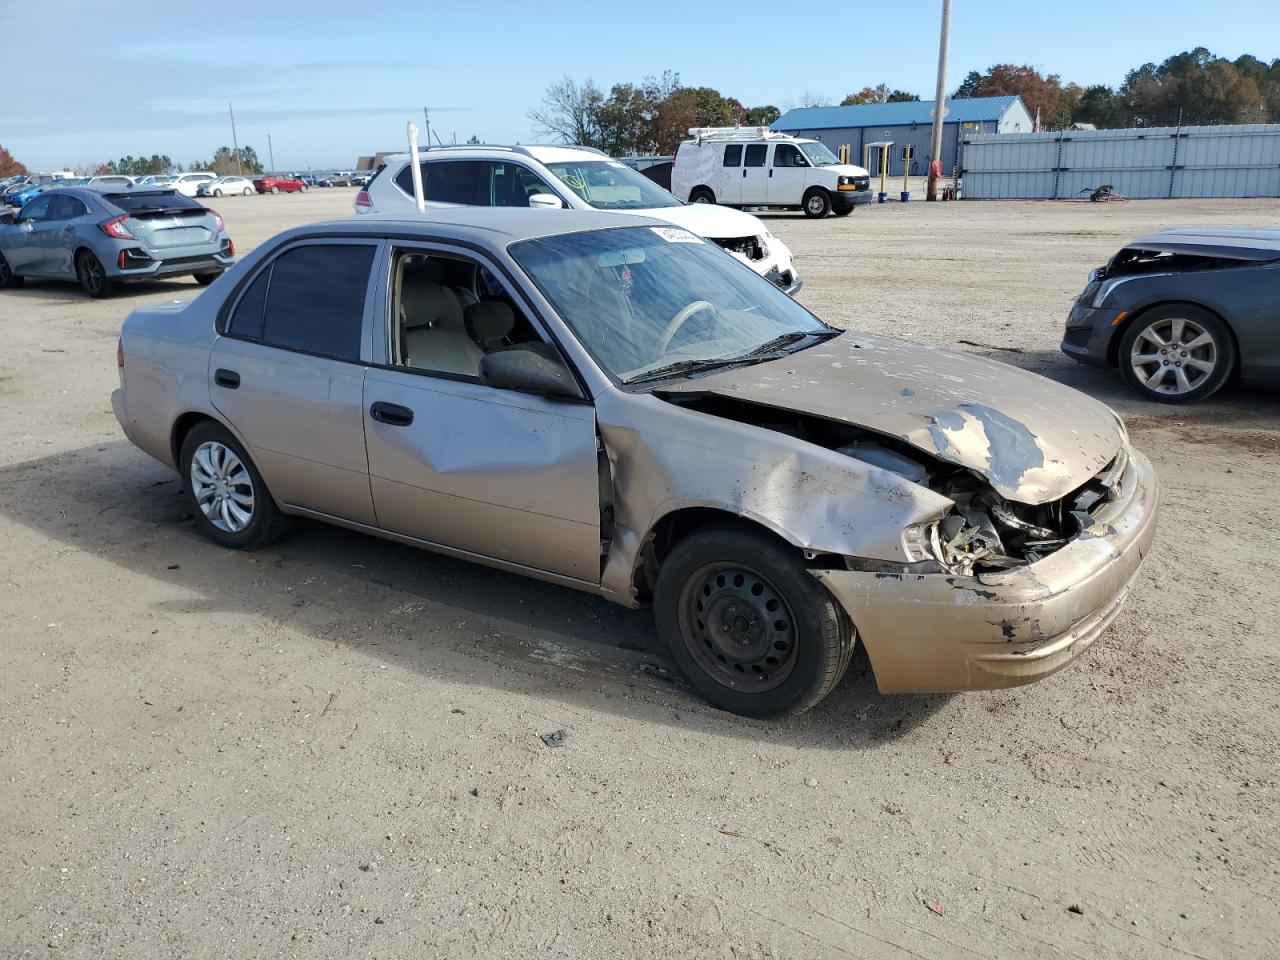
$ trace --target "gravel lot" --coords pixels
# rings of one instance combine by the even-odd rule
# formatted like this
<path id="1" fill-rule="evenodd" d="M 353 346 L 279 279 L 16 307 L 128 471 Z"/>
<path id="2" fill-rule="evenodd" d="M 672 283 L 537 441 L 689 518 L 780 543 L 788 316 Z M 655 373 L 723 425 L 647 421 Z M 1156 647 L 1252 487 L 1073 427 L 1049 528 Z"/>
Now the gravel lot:
<path id="1" fill-rule="evenodd" d="M 1161 532 L 1144 574 L 1116 625 L 1073 667 L 1039 685 L 993 694 L 881 698 L 860 655 L 838 691 L 809 716 L 783 725 L 749 722 L 708 709 L 664 671 L 648 617 L 564 590 L 317 525 L 301 525 L 285 544 L 254 556 L 222 551 L 197 534 L 172 474 L 125 442 L 109 410 L 118 325 L 135 305 L 198 293 L 192 280 L 159 283 L 95 303 L 70 286 L 40 283 L 0 294 L 0 826 L 0 956 L 168 958 L 490 957 L 1257 958 L 1278 956 L 1280 671 L 1276 492 L 1280 490 L 1280 395 L 1233 389 L 1192 410 L 1133 400 L 1114 376 L 1077 367 L 1056 351 L 1063 318 L 1087 271 L 1135 234 L 1172 225 L 1274 225 L 1280 200 L 1116 203 L 976 203 L 888 205 L 817 223 L 792 215 L 767 218 L 798 254 L 807 306 L 836 323 L 985 353 L 1077 386 L 1117 407 L 1165 485 Z M 354 190 L 332 189 L 297 196 L 226 198 L 216 203 L 242 252 L 294 223 L 349 213 Z M 552 750 L 538 736 L 561 728 L 568 742 Z"/>

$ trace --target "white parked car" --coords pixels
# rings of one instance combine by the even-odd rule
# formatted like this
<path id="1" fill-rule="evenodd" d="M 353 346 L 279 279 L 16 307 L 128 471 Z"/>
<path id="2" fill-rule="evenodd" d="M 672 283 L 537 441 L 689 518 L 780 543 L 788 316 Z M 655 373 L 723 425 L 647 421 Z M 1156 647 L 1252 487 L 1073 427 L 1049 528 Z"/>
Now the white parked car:
<path id="1" fill-rule="evenodd" d="M 256 192 L 253 183 L 250 179 L 236 175 L 230 175 L 199 183 L 197 187 L 197 196 L 206 196 L 221 197 L 225 195 L 251 195 Z"/>
<path id="2" fill-rule="evenodd" d="M 146 175 L 137 180 L 135 186 L 140 187 L 161 188 L 165 188 L 169 186 L 177 179 L 177 175 Z"/>
<path id="3" fill-rule="evenodd" d="M 791 294 L 802 286 L 790 249 L 755 216 L 723 207 L 686 203 L 623 163 L 591 148 L 560 146 L 483 146 L 436 147 L 423 152 L 421 165 L 425 200 L 432 206 L 478 206 L 598 209 L 637 214 L 664 220 L 707 239 Z M 388 156 L 384 165 L 355 199 L 356 213 L 403 211 L 415 208 L 411 164 L 407 154 Z"/>
<path id="4" fill-rule="evenodd" d="M 135 188 L 136 182 L 133 177 L 125 175 L 102 175 L 89 178 L 86 186 L 100 189 L 129 190 Z"/>
<path id="5" fill-rule="evenodd" d="M 196 197 L 199 184 L 218 179 L 215 173 L 205 171 L 199 172 L 194 171 L 178 175 L 167 187 L 175 190 L 185 196 Z"/>
<path id="6" fill-rule="evenodd" d="M 802 209 L 808 217 L 821 218 L 832 212 L 842 216 L 873 200 L 867 169 L 843 162 L 819 141 L 769 131 L 765 128 L 690 128 L 693 139 L 679 144 L 672 172 L 672 194 L 691 203 Z"/>

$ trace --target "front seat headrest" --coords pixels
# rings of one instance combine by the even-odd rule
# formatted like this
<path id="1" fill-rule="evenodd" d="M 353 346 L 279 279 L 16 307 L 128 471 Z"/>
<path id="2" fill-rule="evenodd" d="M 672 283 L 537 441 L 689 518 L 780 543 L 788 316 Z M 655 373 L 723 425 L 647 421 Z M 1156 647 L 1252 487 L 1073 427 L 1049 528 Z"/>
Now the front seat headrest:
<path id="1" fill-rule="evenodd" d="M 468 334 L 479 344 L 486 347 L 499 344 L 509 336 L 515 325 L 514 313 L 510 305 L 501 301 L 483 301 L 468 305 L 464 312 L 464 321 Z"/>

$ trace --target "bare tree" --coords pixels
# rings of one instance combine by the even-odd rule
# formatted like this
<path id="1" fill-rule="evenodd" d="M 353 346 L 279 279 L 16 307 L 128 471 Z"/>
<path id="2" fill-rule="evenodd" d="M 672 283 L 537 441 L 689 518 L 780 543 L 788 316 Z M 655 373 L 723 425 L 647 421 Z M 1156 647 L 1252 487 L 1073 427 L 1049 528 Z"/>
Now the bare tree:
<path id="1" fill-rule="evenodd" d="M 530 110 L 528 115 L 538 135 L 569 143 L 596 146 L 599 139 L 598 115 L 604 97 L 589 77 L 580 84 L 567 75 L 549 86 L 540 105 Z"/>

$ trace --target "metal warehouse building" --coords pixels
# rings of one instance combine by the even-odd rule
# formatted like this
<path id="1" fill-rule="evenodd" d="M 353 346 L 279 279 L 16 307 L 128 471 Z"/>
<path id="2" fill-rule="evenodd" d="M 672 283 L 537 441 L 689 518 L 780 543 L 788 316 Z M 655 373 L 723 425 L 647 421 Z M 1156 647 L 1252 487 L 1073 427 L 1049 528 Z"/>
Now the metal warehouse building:
<path id="1" fill-rule="evenodd" d="M 903 175 L 902 146 L 912 146 L 911 175 L 925 175 L 930 161 L 932 113 L 935 101 L 912 101 L 845 106 L 795 108 L 787 111 L 771 126 L 773 130 L 819 140 L 835 153 L 841 145 L 850 144 L 852 162 L 861 165 L 864 144 L 882 141 L 893 141 L 888 174 Z M 1035 124 L 1019 96 L 957 98 L 945 101 L 947 113 L 944 120 L 941 158 L 944 174 L 949 175 L 957 160 L 957 145 L 962 137 L 979 134 L 1030 133 Z M 868 167 L 872 174 L 880 174 L 878 155 L 873 150 Z"/>

